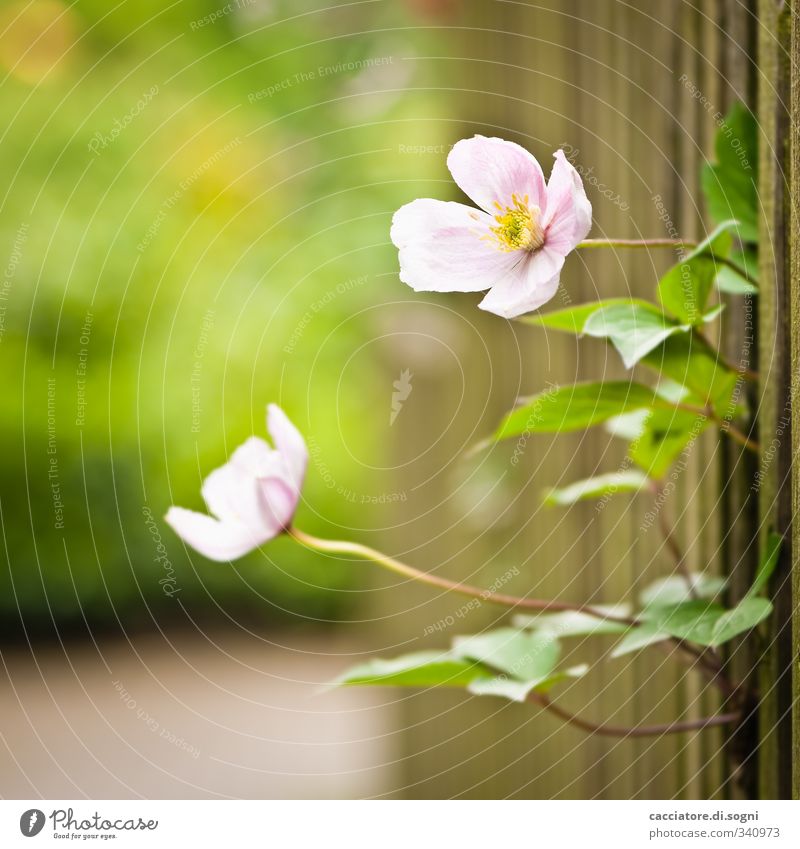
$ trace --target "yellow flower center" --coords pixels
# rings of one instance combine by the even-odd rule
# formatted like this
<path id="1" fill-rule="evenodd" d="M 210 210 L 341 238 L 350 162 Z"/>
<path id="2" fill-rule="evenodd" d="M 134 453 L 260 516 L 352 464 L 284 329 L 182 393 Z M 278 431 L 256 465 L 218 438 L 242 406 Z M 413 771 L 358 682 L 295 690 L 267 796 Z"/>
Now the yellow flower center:
<path id="1" fill-rule="evenodd" d="M 505 251 L 527 250 L 532 251 L 539 249 L 544 244 L 544 234 L 539 222 L 542 213 L 538 207 L 529 205 L 529 198 L 527 194 L 522 200 L 514 193 L 512 197 L 512 206 L 504 207 L 495 202 L 498 213 L 494 216 L 497 226 L 489 227 L 497 240 L 499 249 Z"/>

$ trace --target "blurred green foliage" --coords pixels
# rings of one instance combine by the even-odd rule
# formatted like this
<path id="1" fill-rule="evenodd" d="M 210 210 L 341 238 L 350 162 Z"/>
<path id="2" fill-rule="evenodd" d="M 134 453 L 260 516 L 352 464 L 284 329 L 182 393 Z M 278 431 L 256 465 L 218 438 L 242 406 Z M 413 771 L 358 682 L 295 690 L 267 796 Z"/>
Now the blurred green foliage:
<path id="1" fill-rule="evenodd" d="M 352 574 L 281 540 L 229 568 L 188 553 L 160 519 L 171 502 L 201 509 L 200 480 L 252 432 L 264 436 L 264 406 L 278 400 L 350 488 L 359 489 L 359 468 L 334 455 L 341 430 L 363 445 L 377 441 L 369 412 L 387 407 L 378 364 L 363 357 L 339 380 L 350 354 L 366 337 L 369 306 L 405 296 L 393 275 L 397 260 L 388 239 L 391 212 L 415 193 L 397 153 L 398 139 L 413 142 L 416 122 L 434 113 L 434 97 L 411 82 L 414 50 L 424 50 L 426 35 L 408 29 L 409 11 L 401 4 L 346 5 L 311 14 L 312 5 L 285 2 L 243 2 L 209 22 L 226 4 L 215 2 L 62 3 L 45 0 L 7 29 L 0 43 L 4 124 L 0 148 L 6 172 L 0 233 L 4 278 L 0 347 L 5 387 L 0 426 L 5 453 L 0 487 L 6 568 L 0 572 L 0 602 L 5 628 L 90 623 L 145 623 L 152 617 L 219 614 L 330 619 L 342 614 Z M 312 462 L 302 515 L 308 526 L 353 525 L 360 509 L 327 487 Z M 415 161 L 414 175 L 443 174 L 443 156 Z M 6 25 L 26 4 L 9 4 L 2 16 Z M 426 126 L 424 142 L 439 141 Z M 160 561 L 157 533 L 167 551 Z"/>

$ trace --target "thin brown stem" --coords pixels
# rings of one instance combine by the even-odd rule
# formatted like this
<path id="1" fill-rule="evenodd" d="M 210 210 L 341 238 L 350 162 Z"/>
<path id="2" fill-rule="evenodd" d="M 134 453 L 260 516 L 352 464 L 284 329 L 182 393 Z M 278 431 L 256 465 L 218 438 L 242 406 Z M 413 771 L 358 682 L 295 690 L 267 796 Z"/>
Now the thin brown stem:
<path id="1" fill-rule="evenodd" d="M 326 553 L 350 555 L 369 560 L 395 573 L 431 586 L 480 599 L 487 602 L 507 607 L 544 612 L 560 612 L 569 611 L 583 613 L 603 620 L 619 622 L 630 625 L 638 624 L 637 619 L 612 615 L 590 605 L 566 603 L 547 599 L 526 598 L 497 593 L 467 584 L 453 581 L 422 571 L 362 544 L 338 540 L 324 540 L 305 533 L 294 526 L 286 530 L 289 535 L 307 547 Z"/>
<path id="2" fill-rule="evenodd" d="M 726 369 L 740 375 L 748 381 L 757 383 L 759 380 L 759 373 L 744 366 L 733 363 L 729 360 L 717 349 L 703 332 L 695 327 L 692 332 L 700 342 L 707 347 L 721 365 Z"/>
<path id="3" fill-rule="evenodd" d="M 689 732 L 711 727 L 739 722 L 741 716 L 739 712 L 726 713 L 697 719 L 652 725 L 622 726 L 605 723 L 594 723 L 569 712 L 553 703 L 545 694 L 533 693 L 527 698 L 557 716 L 565 722 L 591 734 L 616 737 L 634 737 L 659 736 L 668 734 Z"/>
<path id="4" fill-rule="evenodd" d="M 692 405 L 678 403 L 671 406 L 679 409 L 709 418 L 719 427 L 721 431 L 726 433 L 737 442 L 753 453 L 760 454 L 760 449 L 759 443 L 750 439 L 730 422 L 730 420 L 721 418 L 715 412 L 712 407 L 699 408 Z"/>
<path id="5" fill-rule="evenodd" d="M 697 599 L 698 595 L 690 572 L 687 565 L 685 555 L 681 548 L 669 523 L 662 507 L 656 504 L 656 509 L 659 528 L 666 545 L 676 563 L 676 568 L 686 584 L 688 594 L 693 599 Z M 657 498 L 663 490 L 659 488 L 656 493 Z"/>

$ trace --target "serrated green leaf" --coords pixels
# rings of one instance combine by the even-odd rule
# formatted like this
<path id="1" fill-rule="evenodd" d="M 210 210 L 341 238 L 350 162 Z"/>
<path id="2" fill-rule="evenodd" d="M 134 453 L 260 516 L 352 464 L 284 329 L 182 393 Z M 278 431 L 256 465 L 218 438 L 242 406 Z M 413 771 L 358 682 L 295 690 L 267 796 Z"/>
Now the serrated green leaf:
<path id="1" fill-rule="evenodd" d="M 687 586 L 687 582 L 683 575 L 674 574 L 651 583 L 640 592 L 639 599 L 643 607 L 669 606 L 689 601 L 694 597 L 701 599 L 710 599 L 717 595 L 724 589 L 725 579 L 701 573 L 690 573 L 691 589 Z"/>
<path id="2" fill-rule="evenodd" d="M 646 303 L 629 303 L 606 306 L 592 313 L 587 319 L 584 325 L 584 332 L 588 335 L 597 338 L 608 338 L 620 355 L 626 368 L 631 368 L 644 356 L 658 346 L 672 334 L 687 331 L 689 326 L 676 324 L 668 319 L 655 307 Z"/>
<path id="3" fill-rule="evenodd" d="M 598 617 L 579 611 L 565 611 L 554 613 L 544 613 L 535 615 L 519 614 L 514 617 L 514 624 L 522 628 L 528 628 L 553 634 L 560 638 L 579 636 L 607 634 L 619 634 L 625 632 L 629 626 L 625 623 Z M 612 617 L 624 618 L 630 615 L 630 605 L 594 605 L 597 610 Z"/>
<path id="4" fill-rule="evenodd" d="M 501 423 L 494 435 L 494 439 L 498 440 L 530 433 L 568 432 L 593 426 L 630 410 L 650 407 L 657 398 L 653 390 L 641 384 L 622 381 L 602 383 L 586 383 L 554 388 L 525 400 L 523 405 L 512 411 Z"/>
<path id="5" fill-rule="evenodd" d="M 646 301 L 638 299 L 617 298 L 587 303 L 547 313 L 521 317 L 519 320 L 525 323 L 575 334 L 580 336 L 584 331 L 584 326 L 588 318 L 594 313 L 603 308 L 616 305 L 635 304 L 647 305 Z"/>
<path id="6" fill-rule="evenodd" d="M 646 623 L 629 629 L 623 638 L 615 647 L 611 653 L 611 658 L 617 658 L 642 649 L 648 646 L 670 639 L 670 635 L 660 630 L 651 623 Z"/>
<path id="7" fill-rule="evenodd" d="M 781 535 L 771 532 L 769 534 L 763 551 L 760 560 L 753 583 L 746 594 L 745 598 L 755 597 L 766 587 L 771 576 L 777 564 L 782 546 L 783 539 Z"/>
<path id="8" fill-rule="evenodd" d="M 359 685 L 426 687 L 434 686 L 465 687 L 471 682 L 481 678 L 490 678 L 495 675 L 491 670 L 481 664 L 456 657 L 447 652 L 425 651 L 411 654 L 392 659 L 374 659 L 351 668 L 336 680 L 336 684 Z"/>
<path id="9" fill-rule="evenodd" d="M 536 633 L 514 628 L 501 628 L 482 634 L 458 637 L 454 640 L 452 651 L 456 657 L 478 662 L 504 673 L 518 680 L 527 681 L 536 681 L 546 678 L 555 668 L 560 652 L 558 640 L 552 634 Z"/>
<path id="10" fill-rule="evenodd" d="M 582 500 L 593 499 L 624 492 L 636 492 L 648 486 L 649 481 L 646 475 L 640 471 L 635 469 L 624 471 L 609 473 L 578 481 L 566 487 L 549 489 L 542 501 L 547 505 L 556 506 L 567 506 Z"/>

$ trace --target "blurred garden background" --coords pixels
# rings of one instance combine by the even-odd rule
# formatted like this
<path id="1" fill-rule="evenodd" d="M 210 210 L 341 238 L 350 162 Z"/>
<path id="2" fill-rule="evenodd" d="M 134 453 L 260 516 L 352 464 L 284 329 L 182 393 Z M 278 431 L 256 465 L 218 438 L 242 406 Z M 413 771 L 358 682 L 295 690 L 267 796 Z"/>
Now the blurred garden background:
<path id="1" fill-rule="evenodd" d="M 718 738 L 610 742 L 587 738 L 528 707 L 470 700 L 462 694 L 320 690 L 355 659 L 444 644 L 436 624 L 457 615 L 462 602 L 378 575 L 366 564 L 319 556 L 282 539 L 231 565 L 211 563 L 183 546 L 161 519 L 171 503 L 200 509 L 200 483 L 249 434 L 264 435 L 264 406 L 277 401 L 307 437 L 312 459 L 297 523 L 309 532 L 373 544 L 431 571 L 485 586 L 514 569 L 506 591 L 610 603 L 664 573 L 660 541 L 638 532 L 644 505 L 543 509 L 540 491 L 612 467 L 625 453 L 606 433 L 532 439 L 518 467 L 508 464 L 513 445 L 469 455 L 518 395 L 555 382 L 625 373 L 600 341 L 579 359 L 576 341 L 509 323 L 476 310 L 477 296 L 416 295 L 399 282 L 389 230 L 393 210 L 417 196 L 461 200 L 444 164 L 450 144 L 478 132 L 525 144 L 549 171 L 553 151 L 562 146 L 583 176 L 595 215 L 595 236 L 703 235 L 705 216 L 695 203 L 696 177 L 717 127 L 680 76 L 688 74 L 719 110 L 751 95 L 734 59 L 751 37 L 733 14 L 721 30 L 711 3 L 515 2 L 440 0 L 234 0 L 4 1 L 0 7 L 0 159 L 4 166 L 0 228 L 0 360 L 3 370 L 0 617 L 5 665 L 0 792 L 3 796 L 379 796 L 659 797 L 721 794 Z M 622 659 L 569 692 L 574 705 L 607 716 L 669 718 L 678 704 L 705 704 L 700 682 L 682 679 L 664 693 L 630 686 L 645 670 L 671 661 L 657 657 Z M 647 291 L 673 257 L 572 257 L 564 274 L 560 304 Z M 721 458 L 710 440 L 695 455 L 672 509 L 699 565 L 719 568 L 699 504 Z M 473 632 L 503 619 L 484 605 L 463 623 Z M 394 383 L 406 380 L 412 389 L 393 419 Z"/>

